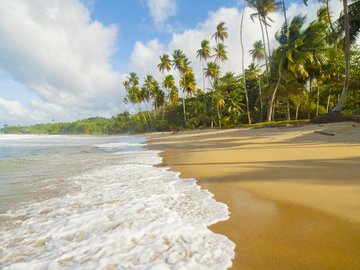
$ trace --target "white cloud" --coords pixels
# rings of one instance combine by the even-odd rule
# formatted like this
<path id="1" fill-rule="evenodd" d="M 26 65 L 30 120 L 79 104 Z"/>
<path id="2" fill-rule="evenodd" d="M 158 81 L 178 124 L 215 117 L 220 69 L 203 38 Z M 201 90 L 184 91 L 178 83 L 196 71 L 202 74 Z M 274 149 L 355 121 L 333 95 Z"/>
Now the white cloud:
<path id="1" fill-rule="evenodd" d="M 87 116 L 119 111 L 123 94 L 119 92 L 122 75 L 113 69 L 110 63 L 110 58 L 115 49 L 115 43 L 117 39 L 117 26 L 105 26 L 98 22 L 91 20 L 89 10 L 77 0 L 34 0 L 30 1 L 22 0 L 0 0 L 0 69 L 14 80 L 24 85 L 39 96 L 45 104 L 50 103 L 62 109 L 59 118 L 68 110 L 72 112 L 79 111 L 83 112 L 80 116 Z M 74 114 L 73 118 L 77 118 Z"/>
<path id="2" fill-rule="evenodd" d="M 17 119 L 17 118 L 26 116 L 26 112 L 21 105 L 19 101 L 13 100 L 8 100 L 0 97 L 0 118 L 6 121 L 13 120 Z"/>
<path id="3" fill-rule="evenodd" d="M 150 14 L 155 25 L 160 26 L 170 17 L 176 14 L 177 10 L 176 0 L 147 0 L 147 4 L 150 12 Z"/>

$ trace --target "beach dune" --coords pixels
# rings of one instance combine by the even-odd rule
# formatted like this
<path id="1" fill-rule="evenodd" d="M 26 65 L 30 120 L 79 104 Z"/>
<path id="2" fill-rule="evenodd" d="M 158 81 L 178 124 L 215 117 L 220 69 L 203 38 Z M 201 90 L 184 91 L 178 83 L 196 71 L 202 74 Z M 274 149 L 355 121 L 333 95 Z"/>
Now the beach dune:
<path id="1" fill-rule="evenodd" d="M 163 165 L 181 173 L 181 177 L 192 177 L 198 179 L 201 187 L 207 189 L 215 195 L 216 200 L 226 203 L 231 213 L 229 220 L 214 225 L 210 228 L 215 232 L 223 234 L 236 243 L 236 256 L 231 269 L 360 269 L 360 124 L 351 122 L 320 125 L 309 124 L 304 126 L 275 128 L 190 131 L 173 134 L 166 133 L 153 135 L 149 138 L 151 148 L 162 150 Z"/>

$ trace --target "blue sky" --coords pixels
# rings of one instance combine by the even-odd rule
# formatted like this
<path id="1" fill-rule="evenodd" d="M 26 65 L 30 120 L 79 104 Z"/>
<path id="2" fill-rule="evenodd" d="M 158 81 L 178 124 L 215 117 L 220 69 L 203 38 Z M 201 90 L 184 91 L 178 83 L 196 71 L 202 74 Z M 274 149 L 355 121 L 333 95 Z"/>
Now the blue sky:
<path id="1" fill-rule="evenodd" d="M 130 71 L 136 71 L 141 78 L 150 73 L 160 80 L 162 75 L 156 70 L 159 54 L 170 53 L 175 49 L 181 49 L 189 56 L 196 74 L 198 83 L 201 84 L 201 64 L 196 58 L 196 52 L 202 39 L 210 39 L 218 21 L 226 21 L 230 38 L 225 42 L 231 58 L 222 65 L 223 72 L 231 70 L 240 73 L 239 32 L 239 25 L 242 8 L 236 0 L 83 0 L 0 0 L 0 79 L 0 126 L 7 124 L 26 124 L 55 121 L 70 121 L 98 115 L 108 117 L 125 110 L 133 110 L 122 102 L 125 93 L 122 83 Z M 253 11 L 246 7 L 245 12 L 244 30 L 245 50 L 250 50 L 253 42 L 261 38 L 259 23 L 250 20 L 250 15 Z M 286 1 L 289 18 L 299 13 L 307 14 L 309 21 L 315 18 L 318 2 L 310 2 L 309 7 L 305 7 L 302 2 Z M 274 34 L 280 27 L 283 21 L 282 13 L 278 12 L 271 15 L 274 20 L 270 28 L 271 44 L 275 47 Z M 330 5 L 335 18 L 341 9 L 341 1 L 333 0 Z M 248 54 L 245 59 L 246 64 L 252 62 Z"/>

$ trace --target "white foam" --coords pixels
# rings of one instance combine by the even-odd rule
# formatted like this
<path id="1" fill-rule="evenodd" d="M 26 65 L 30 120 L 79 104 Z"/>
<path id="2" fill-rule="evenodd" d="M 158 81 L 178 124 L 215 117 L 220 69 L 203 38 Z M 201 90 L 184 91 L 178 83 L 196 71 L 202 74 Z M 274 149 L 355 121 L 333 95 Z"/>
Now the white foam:
<path id="1" fill-rule="evenodd" d="M 235 245 L 223 235 L 215 234 L 206 227 L 228 217 L 228 210 L 226 205 L 215 201 L 209 192 L 200 188 L 194 179 L 179 180 L 177 173 L 171 172 L 164 168 L 159 168 L 152 166 L 162 161 L 157 151 L 139 151 L 126 154 L 126 159 L 122 158 L 119 165 L 105 167 L 68 179 L 74 186 L 73 192 L 59 198 L 55 198 L 32 204 L 25 208 L 9 211 L 1 217 L 7 219 L 0 231 L 0 264 L 6 269 L 158 269 L 225 269 L 231 265 Z"/>

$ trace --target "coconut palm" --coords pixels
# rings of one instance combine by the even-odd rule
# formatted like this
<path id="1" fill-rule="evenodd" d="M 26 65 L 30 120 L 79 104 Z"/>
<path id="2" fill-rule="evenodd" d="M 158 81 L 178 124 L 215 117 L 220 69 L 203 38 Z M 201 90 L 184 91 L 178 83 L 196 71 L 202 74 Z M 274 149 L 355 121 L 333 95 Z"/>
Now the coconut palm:
<path id="1" fill-rule="evenodd" d="M 196 90 L 196 83 L 195 76 L 191 69 L 187 69 L 181 77 L 180 80 L 180 85 L 183 90 L 183 96 L 184 94 L 183 101 L 183 105 L 184 121 L 185 127 L 187 122 L 186 115 L 186 111 L 185 98 L 186 96 L 194 94 Z"/>
<path id="2" fill-rule="evenodd" d="M 199 58 L 201 62 L 202 66 L 202 70 L 204 70 L 204 62 L 202 61 L 207 61 L 211 56 L 211 49 L 208 40 L 203 40 L 201 43 L 201 47 L 197 52 L 197 58 Z M 203 73 L 203 90 L 205 93 L 205 78 Z"/>
<path id="3" fill-rule="evenodd" d="M 171 90 L 169 95 L 169 99 L 171 104 L 176 104 L 178 102 L 179 96 L 179 92 L 177 87 L 175 85 Z"/>
<path id="4" fill-rule="evenodd" d="M 181 51 L 183 50 L 175 50 L 172 55 L 173 59 L 172 62 L 173 67 L 178 70 L 180 74 L 183 74 L 185 72 L 187 65 L 188 67 L 189 62 L 186 57 L 186 55 Z"/>
<path id="5" fill-rule="evenodd" d="M 147 91 L 150 98 L 150 99 L 154 99 L 155 98 L 156 88 L 157 87 L 155 81 L 154 77 L 152 75 L 148 75 L 144 78 L 144 82 L 143 86 Z M 155 111 L 157 110 L 157 105 L 154 101 Z"/>
<path id="6" fill-rule="evenodd" d="M 226 50 L 226 46 L 222 43 L 217 43 L 213 49 L 214 53 L 213 56 L 218 64 L 221 62 L 223 62 L 228 59 L 228 52 Z"/>
<path id="7" fill-rule="evenodd" d="M 217 26 L 216 28 L 216 32 L 213 34 L 212 38 L 214 38 L 216 43 L 223 42 L 228 36 L 227 27 L 225 25 L 226 23 L 222 21 L 220 21 Z"/>
<path id="8" fill-rule="evenodd" d="M 222 128 L 221 119 L 221 114 L 220 109 L 224 107 L 225 106 L 225 102 L 224 97 L 220 91 L 215 91 L 214 98 L 214 103 L 217 110 L 218 122 L 219 127 L 220 129 Z"/>
<path id="9" fill-rule="evenodd" d="M 138 75 L 134 72 L 130 72 L 129 76 L 127 77 L 130 84 L 134 86 L 134 85 L 138 85 L 139 81 L 139 79 Z"/>
<path id="10" fill-rule="evenodd" d="M 244 89 L 246 100 L 246 104 L 248 120 L 249 125 L 251 125 L 251 118 L 249 106 L 249 102 L 248 93 L 246 85 L 245 65 L 245 52 L 243 42 L 243 25 L 245 9 L 246 5 L 246 1 L 244 0 L 244 7 L 242 13 L 240 31 L 240 39 L 242 58 L 242 73 Z"/>
<path id="11" fill-rule="evenodd" d="M 160 72 L 162 72 L 164 78 L 164 72 L 166 71 L 170 71 L 171 69 L 171 61 L 169 57 L 169 55 L 165 54 L 163 54 L 163 55 L 158 58 L 160 58 L 160 62 L 157 66 Z"/>
<path id="12" fill-rule="evenodd" d="M 253 49 L 249 50 L 250 55 L 252 56 L 252 60 L 255 61 L 255 59 L 258 63 L 263 60 L 264 60 L 265 56 L 265 50 L 263 42 L 260 40 L 258 40 L 253 43 Z"/>
<path id="13" fill-rule="evenodd" d="M 336 112 L 340 112 L 342 109 L 347 93 L 349 84 L 350 72 L 350 27 L 348 9 L 347 0 L 343 0 L 343 16 L 344 34 L 345 32 L 344 39 L 345 63 L 345 76 L 343 89 L 339 100 L 337 104 L 332 110 L 332 111 Z"/>
<path id="14" fill-rule="evenodd" d="M 257 11 L 256 13 L 251 14 L 250 18 L 254 21 L 254 18 L 257 16 L 261 29 L 262 39 L 264 46 L 265 61 L 267 78 L 268 80 L 269 74 L 268 55 L 266 48 L 266 46 L 264 30 L 263 22 L 261 18 L 260 11 L 257 4 L 257 0 L 247 0 L 249 7 Z M 245 2 L 244 4 L 244 10 L 245 8 Z M 244 14 L 244 11 L 243 12 Z"/>
<path id="15" fill-rule="evenodd" d="M 264 45 L 261 40 L 260 40 L 253 42 L 253 49 L 252 49 L 249 51 L 253 61 L 256 60 L 257 60 L 258 64 L 265 58 L 265 52 Z M 263 109 L 262 91 L 261 86 L 260 70 L 261 71 L 257 66 L 256 70 L 256 74 L 258 82 L 259 89 L 260 107 L 261 114 L 260 121 L 262 121 Z"/>
<path id="16" fill-rule="evenodd" d="M 358 0 L 352 0 L 352 3 L 348 5 L 348 9 L 349 27 L 350 27 L 349 32 L 350 43 L 353 44 L 360 36 L 360 1 Z M 345 30 L 345 20 L 344 11 L 340 16 L 338 20 L 336 22 L 337 30 L 342 34 L 344 34 Z"/>
<path id="17" fill-rule="evenodd" d="M 316 54 L 323 49 L 323 44 L 325 43 L 326 39 L 325 31 L 319 31 L 325 27 L 321 24 L 313 22 L 304 30 L 302 29 L 305 22 L 305 16 L 295 16 L 288 27 L 285 23 L 280 31 L 282 32 L 276 34 L 276 38 L 280 45 L 274 52 L 272 61 L 276 67 L 278 78 L 274 90 L 271 94 L 269 101 L 267 117 L 268 122 L 272 119 L 273 110 L 273 106 L 276 94 L 285 73 L 288 72 L 292 73 L 297 78 L 308 78 L 309 74 L 305 66 L 314 59 Z"/>
<path id="18" fill-rule="evenodd" d="M 326 22 L 329 23 L 330 28 L 331 30 L 332 42 L 336 47 L 336 36 L 335 38 L 336 32 L 334 26 L 331 19 L 331 14 L 329 4 L 330 0 L 318 0 L 319 3 L 324 4 L 325 4 L 325 7 L 320 9 L 320 12 L 324 15 L 326 14 Z M 307 6 L 307 4 L 308 0 L 303 0 L 304 4 Z M 324 16 L 323 16 L 324 20 L 325 18 Z M 319 12 L 318 13 L 319 15 Z"/>
<path id="19" fill-rule="evenodd" d="M 269 17 L 270 13 L 272 13 L 278 11 L 280 3 L 275 1 L 276 0 L 248 0 L 249 6 L 258 12 L 252 14 L 250 18 L 258 17 L 260 24 L 261 27 L 263 26 L 265 30 L 267 39 L 267 52 L 269 58 L 271 54 L 271 52 L 270 43 L 268 30 L 268 26 L 270 26 L 269 22 L 270 22 L 274 21 Z M 265 44 L 265 40 L 263 30 L 263 28 L 261 28 L 262 32 L 263 38 L 264 45 Z"/>
<path id="20" fill-rule="evenodd" d="M 210 84 L 212 88 L 213 91 L 215 87 L 215 82 L 216 78 L 219 78 L 220 74 L 220 69 L 217 63 L 212 61 L 207 63 L 207 67 L 204 69 L 204 73 L 205 77 L 209 78 Z"/>
<path id="21" fill-rule="evenodd" d="M 168 97 L 170 93 L 170 90 L 174 88 L 175 86 L 175 80 L 173 75 L 169 74 L 167 75 L 166 75 L 162 83 L 162 86 L 166 89 L 168 90 Z"/>
<path id="22" fill-rule="evenodd" d="M 262 93 L 261 84 L 261 70 L 258 65 L 253 62 L 248 66 L 248 67 L 245 72 L 247 79 L 253 81 L 257 81 L 259 90 L 260 111 L 260 121 L 262 121 L 263 107 Z"/>

